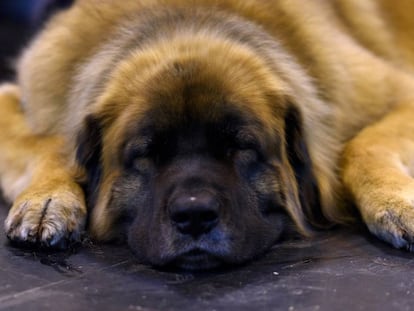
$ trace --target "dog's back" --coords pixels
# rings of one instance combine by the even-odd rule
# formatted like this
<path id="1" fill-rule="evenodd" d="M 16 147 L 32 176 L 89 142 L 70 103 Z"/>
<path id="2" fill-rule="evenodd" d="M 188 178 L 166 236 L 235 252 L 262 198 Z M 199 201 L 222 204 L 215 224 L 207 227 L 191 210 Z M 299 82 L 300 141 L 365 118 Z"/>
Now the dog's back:
<path id="1" fill-rule="evenodd" d="M 347 101 L 347 95 L 353 86 L 349 83 L 360 84 L 359 79 L 363 79 L 366 86 L 368 77 L 372 77 L 372 85 L 368 88 L 377 91 L 381 82 L 377 78 L 384 69 L 384 64 L 391 64 L 404 71 L 414 71 L 414 22 L 410 15 L 414 10 L 414 4 L 410 1 L 401 1 L 396 5 L 386 1 L 304 1 L 239 1 L 235 0 L 217 1 L 205 0 L 194 3 L 181 0 L 159 1 L 129 1 L 116 2 L 88 1 L 77 2 L 74 8 L 55 17 L 33 43 L 25 52 L 18 66 L 19 83 L 22 87 L 29 117 L 34 130 L 40 133 L 56 130 L 52 122 L 44 122 L 52 115 L 58 116 L 63 113 L 69 90 L 79 67 L 128 20 L 136 18 L 138 13 L 145 8 L 161 9 L 168 6 L 212 6 L 235 13 L 261 25 L 280 42 L 291 53 L 315 80 L 329 101 Z M 337 84 L 342 85 L 338 91 Z"/>

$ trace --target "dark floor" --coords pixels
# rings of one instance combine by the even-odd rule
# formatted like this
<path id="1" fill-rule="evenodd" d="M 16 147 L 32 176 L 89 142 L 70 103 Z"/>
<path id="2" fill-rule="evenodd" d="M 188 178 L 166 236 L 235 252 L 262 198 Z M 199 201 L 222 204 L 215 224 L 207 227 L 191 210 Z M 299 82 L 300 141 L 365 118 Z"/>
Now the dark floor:
<path id="1" fill-rule="evenodd" d="M 72 254 L 66 253 L 44 253 L 37 251 L 20 250 L 9 246 L 3 234 L 0 238 L 0 310 L 178 310 L 182 311 L 191 310 L 351 310 L 410 310 L 414 302 L 414 256 L 406 252 L 392 249 L 361 232 L 340 230 L 324 234 L 312 241 L 300 241 L 288 242 L 277 246 L 264 258 L 248 265 L 229 271 L 213 272 L 197 275 L 186 273 L 162 272 L 137 264 L 126 249 L 120 246 L 96 245 L 86 242 Z M 6 208 L 1 208 L 1 224 L 6 214 Z"/>
<path id="2" fill-rule="evenodd" d="M 103 310 L 230 310 L 255 310 L 404 310 L 411 310 L 414 303 L 414 254 L 392 249 L 362 232 L 343 230 L 326 233 L 312 241 L 294 241 L 275 246 L 269 255 L 247 266 L 232 270 L 198 275 L 157 271 L 136 263 L 127 249 L 119 246 L 94 245 L 87 241 L 73 252 L 59 253 L 47 253 L 13 248 L 7 243 L 2 226 L 7 210 L 5 203 L 0 203 L 0 310 Z M 0 80 L 10 79 L 13 75 L 11 64 L 19 48 L 31 32 L 25 25 L 11 23 L 0 19 Z"/>

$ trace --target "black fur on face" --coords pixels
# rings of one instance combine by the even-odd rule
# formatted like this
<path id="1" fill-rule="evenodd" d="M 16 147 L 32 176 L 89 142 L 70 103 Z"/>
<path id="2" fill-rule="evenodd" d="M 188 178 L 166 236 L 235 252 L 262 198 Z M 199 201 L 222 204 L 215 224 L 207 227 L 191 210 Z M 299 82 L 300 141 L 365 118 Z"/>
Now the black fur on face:
<path id="1" fill-rule="evenodd" d="M 79 181 L 83 186 L 88 203 L 90 207 L 95 205 L 97 199 L 99 187 L 101 179 L 102 170 L 101 165 L 102 137 L 102 130 L 99 121 L 91 115 L 88 115 L 84 121 L 84 125 L 81 132 L 78 134 L 76 156 L 77 161 L 85 171 L 84 176 L 80 176 Z"/>
<path id="2" fill-rule="evenodd" d="M 317 228 L 326 228 L 330 226 L 329 221 L 325 218 L 321 209 L 320 200 L 320 195 L 317 181 L 312 169 L 311 159 L 305 139 L 302 126 L 303 122 L 299 110 L 291 103 L 285 114 L 285 134 L 286 150 L 289 162 L 294 172 L 300 204 L 300 208 L 305 216 L 307 221 Z"/>
<path id="3" fill-rule="evenodd" d="M 286 200 L 285 187 L 280 177 L 281 163 L 276 154 L 269 155 L 259 143 L 258 133 L 248 132 L 250 127 L 237 117 L 231 115 L 211 123 L 188 119 L 173 125 L 159 129 L 153 123 L 142 128 L 125 142 L 122 154 L 124 166 L 122 176 L 114 183 L 109 209 L 128 211 L 129 218 L 132 222 L 126 234 L 130 245 L 141 261 L 160 266 L 173 265 L 188 269 L 206 269 L 225 264 L 241 263 L 253 258 L 267 250 L 277 241 L 288 226 L 289 222 L 286 212 Z"/>
<path id="4" fill-rule="evenodd" d="M 154 123 L 147 122 L 127 135 L 120 152 L 121 173 L 112 186 L 111 195 L 107 209 L 113 219 L 113 229 L 126 237 L 130 246 L 142 262 L 158 266 L 171 265 L 186 269 L 206 269 L 228 264 L 242 263 L 254 258 L 267 250 L 287 231 L 291 232 L 292 225 L 287 201 L 292 187 L 283 175 L 288 171 L 282 159 L 282 152 L 286 152 L 288 161 L 294 172 L 295 186 L 298 190 L 301 212 L 307 220 L 316 224 L 323 218 L 318 210 L 319 192 L 312 172 L 309 154 L 303 136 L 299 112 L 293 107 L 286 110 L 284 118 L 285 136 L 275 141 L 271 148 L 265 148 L 261 143 L 260 130 L 250 124 L 239 115 L 230 113 L 214 121 L 196 120 L 189 116 L 167 125 L 158 126 Z M 90 116 L 86 121 L 86 132 L 93 137 L 81 139 L 86 135 L 79 135 L 78 161 L 86 168 L 88 201 L 91 205 L 96 201 L 101 175 L 101 130 L 95 119 Z"/>

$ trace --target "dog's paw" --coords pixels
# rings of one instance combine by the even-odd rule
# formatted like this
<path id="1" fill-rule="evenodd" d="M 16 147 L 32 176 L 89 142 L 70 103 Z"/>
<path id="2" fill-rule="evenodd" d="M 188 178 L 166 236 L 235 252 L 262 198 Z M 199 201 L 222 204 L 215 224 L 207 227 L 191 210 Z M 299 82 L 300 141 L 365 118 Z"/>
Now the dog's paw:
<path id="1" fill-rule="evenodd" d="M 55 190 L 43 191 L 29 190 L 22 194 L 14 203 L 5 222 L 5 227 L 6 233 L 9 239 L 14 242 L 24 244 L 34 244 L 48 247 L 59 248 L 66 248 L 70 242 L 79 240 L 81 232 L 84 228 L 86 216 L 86 210 L 83 195 L 79 195 L 78 191 L 71 191 L 71 189 L 53 189 Z"/>
<path id="2" fill-rule="evenodd" d="M 371 208 L 366 209 L 364 219 L 369 229 L 374 235 L 398 248 L 404 248 L 410 251 L 414 251 L 414 187 L 410 193 L 405 192 L 391 193 L 382 193 L 370 204 Z"/>

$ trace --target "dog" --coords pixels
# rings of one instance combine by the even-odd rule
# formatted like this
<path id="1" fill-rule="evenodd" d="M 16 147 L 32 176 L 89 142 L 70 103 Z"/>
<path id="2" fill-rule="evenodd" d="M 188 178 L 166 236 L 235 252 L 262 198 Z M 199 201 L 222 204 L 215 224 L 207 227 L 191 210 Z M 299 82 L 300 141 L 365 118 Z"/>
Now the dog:
<path id="1" fill-rule="evenodd" d="M 117 1 L 79 0 L 71 8 L 56 15 L 23 52 L 17 64 L 17 83 L 0 86 L 0 176 L 4 196 L 13 203 L 5 223 L 5 231 L 11 241 L 49 247 L 64 247 L 78 239 L 86 226 L 92 238 L 102 241 L 125 240 L 143 264 L 195 270 L 244 263 L 261 255 L 281 239 L 297 232 L 305 236 L 336 224 L 352 224 L 361 218 L 372 233 L 397 248 L 413 249 L 414 232 L 414 21 L 409 13 L 414 11 L 414 4 L 408 0 L 393 4 L 384 0 L 291 1 L 229 0 L 129 0 Z"/>

